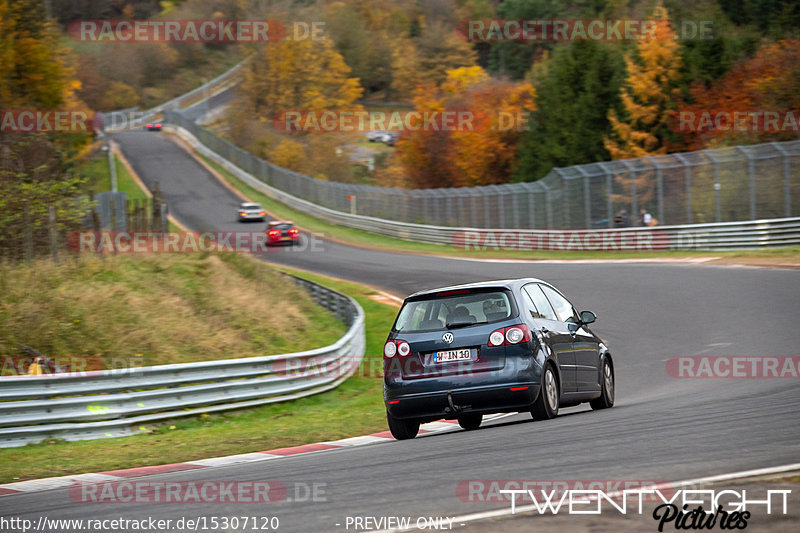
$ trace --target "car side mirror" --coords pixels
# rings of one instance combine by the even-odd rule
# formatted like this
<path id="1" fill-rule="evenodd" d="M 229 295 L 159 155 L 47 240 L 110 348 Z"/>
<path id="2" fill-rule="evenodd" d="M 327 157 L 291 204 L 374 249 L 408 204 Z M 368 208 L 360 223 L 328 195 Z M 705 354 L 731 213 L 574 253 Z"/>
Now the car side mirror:
<path id="1" fill-rule="evenodd" d="M 592 311 L 582 311 L 580 314 L 580 319 L 581 323 L 585 325 L 590 324 L 595 322 L 597 317 Z"/>

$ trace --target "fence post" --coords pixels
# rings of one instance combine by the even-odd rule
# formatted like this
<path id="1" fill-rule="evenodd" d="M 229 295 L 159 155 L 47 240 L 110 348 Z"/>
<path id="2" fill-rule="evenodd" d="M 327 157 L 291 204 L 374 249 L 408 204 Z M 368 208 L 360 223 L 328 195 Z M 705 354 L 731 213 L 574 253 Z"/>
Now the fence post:
<path id="1" fill-rule="evenodd" d="M 106 148 L 108 153 L 108 160 L 112 192 L 118 192 L 117 183 L 117 177 L 115 165 L 115 159 L 113 151 L 111 142 L 107 142 Z"/>
<path id="2" fill-rule="evenodd" d="M 560 168 L 555 168 L 553 169 L 561 180 L 562 199 L 564 210 L 564 214 L 562 222 L 562 228 L 567 229 L 572 227 L 569 200 L 567 192 L 567 181 L 564 177 L 562 173 Z"/>
<path id="3" fill-rule="evenodd" d="M 788 218 L 792 216 L 791 195 L 790 164 L 789 155 L 779 143 L 772 142 L 771 145 L 782 154 L 783 158 L 784 195 L 785 215 Z"/>
<path id="4" fill-rule="evenodd" d="M 634 224 L 634 222 L 638 216 L 638 207 L 637 184 L 636 182 L 637 178 L 637 172 L 627 160 L 623 159 L 618 162 L 622 164 L 631 172 L 631 211 L 629 220 L 631 226 L 639 224 Z"/>
<path id="5" fill-rule="evenodd" d="M 715 218 L 716 222 L 721 222 L 721 186 L 719 172 L 719 161 L 710 150 L 704 150 L 703 153 L 712 161 L 714 169 L 714 185 L 715 207 Z"/>
<path id="6" fill-rule="evenodd" d="M 591 220 L 590 188 L 589 180 L 589 176 L 583 169 L 580 165 L 573 167 L 583 176 L 584 188 L 584 199 L 585 221 L 585 225 L 586 229 L 591 229 L 592 225 Z"/>
<path id="7" fill-rule="evenodd" d="M 161 225 L 161 214 L 162 194 L 159 187 L 159 181 L 155 179 L 151 200 L 151 217 L 149 221 L 149 231 L 159 232 L 163 231 Z"/>
<path id="8" fill-rule="evenodd" d="M 607 190 L 606 194 L 607 200 L 607 210 L 608 228 L 614 228 L 614 220 L 615 216 L 613 210 L 613 197 L 612 193 L 613 189 L 613 175 L 605 163 L 601 163 L 604 172 L 606 176 L 606 184 Z"/>
<path id="9" fill-rule="evenodd" d="M 691 195 L 691 166 L 687 160 L 679 153 L 672 154 L 684 165 L 685 171 L 685 183 L 686 205 L 686 224 L 691 224 L 693 219 Z"/>
<path id="10" fill-rule="evenodd" d="M 650 156 L 649 159 L 656 169 L 657 183 L 657 201 L 658 219 L 660 224 L 665 224 L 663 197 L 663 176 L 662 167 L 654 157 Z"/>
<path id="11" fill-rule="evenodd" d="M 545 191 L 545 203 L 546 219 L 547 229 L 549 230 L 553 229 L 553 221 L 552 206 L 550 190 L 551 192 L 551 187 L 545 184 L 544 179 L 537 181 L 544 187 Z"/>
<path id="12" fill-rule="evenodd" d="M 756 207 L 755 188 L 755 176 L 754 161 L 751 155 L 745 150 L 741 146 L 737 146 L 736 149 L 745 155 L 748 161 L 748 172 L 750 184 L 750 220 L 756 220 L 756 215 L 757 211 Z"/>

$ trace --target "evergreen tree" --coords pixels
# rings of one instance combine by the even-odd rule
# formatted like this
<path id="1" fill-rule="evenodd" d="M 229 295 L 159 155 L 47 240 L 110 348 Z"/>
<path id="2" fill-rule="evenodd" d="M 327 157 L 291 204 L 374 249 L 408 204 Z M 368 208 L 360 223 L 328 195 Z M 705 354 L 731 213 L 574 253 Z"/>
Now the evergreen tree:
<path id="1" fill-rule="evenodd" d="M 604 138 L 610 131 L 610 123 L 607 117 L 609 110 L 620 107 L 619 94 L 623 61 L 618 45 L 586 41 L 561 45 L 555 49 L 553 55 L 541 64 L 534 66 L 529 74 L 529 78 L 537 88 L 537 111 L 531 115 L 530 130 L 523 137 L 518 150 L 518 165 L 513 177 L 515 181 L 531 181 L 539 179 L 548 173 L 553 167 L 607 160 L 609 155 L 604 145 Z"/>

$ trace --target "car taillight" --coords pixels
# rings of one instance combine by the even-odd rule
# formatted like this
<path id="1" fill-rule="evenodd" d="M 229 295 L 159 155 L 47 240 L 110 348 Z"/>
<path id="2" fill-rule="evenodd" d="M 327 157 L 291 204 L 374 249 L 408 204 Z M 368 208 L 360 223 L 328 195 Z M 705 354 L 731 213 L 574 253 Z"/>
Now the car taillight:
<path id="1" fill-rule="evenodd" d="M 407 342 L 403 341 L 398 341 L 397 344 L 397 352 L 399 356 L 406 356 L 410 354 L 410 346 Z"/>
<path id="2" fill-rule="evenodd" d="M 260 212 L 259 213 L 260 216 L 265 216 L 266 214 L 266 212 L 262 211 Z"/>
<path id="3" fill-rule="evenodd" d="M 388 358 L 394 357 L 396 355 L 403 357 L 407 356 L 411 353 L 410 346 L 407 342 L 400 340 L 390 340 L 385 343 L 384 349 L 384 356 Z"/>
<path id="4" fill-rule="evenodd" d="M 397 348 L 395 342 L 391 340 L 387 341 L 384 347 L 384 356 L 388 358 L 394 357 L 397 351 Z"/>
<path id="5" fill-rule="evenodd" d="M 512 326 L 495 330 L 489 335 L 488 346 L 492 347 L 501 346 L 505 344 L 517 344 L 521 342 L 529 341 L 531 338 L 531 334 L 529 329 L 526 325 L 521 324 Z"/>
<path id="6" fill-rule="evenodd" d="M 161 127 L 162 125 L 160 123 L 158 124 L 154 125 L 157 127 Z"/>
<path id="7" fill-rule="evenodd" d="M 505 335 L 506 341 L 510 344 L 516 344 L 523 341 L 527 335 L 528 340 L 530 339 L 530 335 L 527 327 L 521 325 L 512 327 L 506 329 Z"/>
<path id="8" fill-rule="evenodd" d="M 505 337 L 503 329 L 499 329 L 494 331 L 490 335 L 488 345 L 493 347 L 496 346 L 501 346 L 505 341 Z"/>
<path id="9" fill-rule="evenodd" d="M 247 213 L 245 212 L 240 212 L 240 216 L 247 216 Z"/>
<path id="10" fill-rule="evenodd" d="M 289 233 L 294 235 L 299 234 L 299 230 L 297 229 L 291 229 L 290 228 Z"/>

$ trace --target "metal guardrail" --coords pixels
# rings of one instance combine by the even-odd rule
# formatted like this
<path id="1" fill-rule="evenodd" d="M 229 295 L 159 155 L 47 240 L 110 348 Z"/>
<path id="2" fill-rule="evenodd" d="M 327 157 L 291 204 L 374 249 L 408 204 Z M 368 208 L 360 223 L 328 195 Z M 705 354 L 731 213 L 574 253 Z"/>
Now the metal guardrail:
<path id="1" fill-rule="evenodd" d="M 140 425 L 173 418 L 254 406 L 295 399 L 323 392 L 336 387 L 356 371 L 365 352 L 365 326 L 363 310 L 353 299 L 315 283 L 291 276 L 293 280 L 304 288 L 318 304 L 331 311 L 349 327 L 347 333 L 330 346 L 303 352 L 247 358 L 100 371 L 29 376 L 0 377 L 0 447 L 13 447 L 50 438 L 80 440 L 131 435 Z"/>
<path id="2" fill-rule="evenodd" d="M 102 113 L 104 128 L 103 132 L 111 132 L 140 127 L 149 122 L 153 121 L 158 114 L 168 110 L 177 110 L 186 102 L 198 96 L 203 95 L 202 101 L 211 97 L 224 87 L 232 80 L 234 80 L 248 60 L 247 58 L 227 71 L 206 83 L 167 102 L 145 111 L 135 111 L 136 108 Z"/>
<path id="3" fill-rule="evenodd" d="M 297 197 L 268 184 L 209 148 L 185 128 L 177 127 L 174 131 L 197 151 L 215 162 L 252 187 L 289 206 L 331 223 L 405 240 L 435 244 L 453 244 L 466 247 L 471 245 L 485 249 L 518 249 L 572 251 L 582 250 L 589 251 L 712 250 L 716 251 L 800 245 L 800 217 L 789 218 L 704 224 L 586 230 L 544 230 L 465 228 L 416 224 L 348 213 L 328 208 Z"/>
<path id="4" fill-rule="evenodd" d="M 180 112 L 166 112 L 165 121 L 184 128 L 210 149 L 272 187 L 296 197 L 336 211 L 350 212 L 352 203 L 357 204 L 357 214 L 422 225 L 453 227 L 556 230 L 563 229 L 614 229 L 617 217 L 629 220 L 632 226 L 639 226 L 640 212 L 644 208 L 664 226 L 786 218 L 800 215 L 800 141 L 778 142 L 587 164 L 555 169 L 538 181 L 485 186 L 426 189 L 407 189 L 350 184 L 317 179 L 273 165 L 203 128 Z"/>

